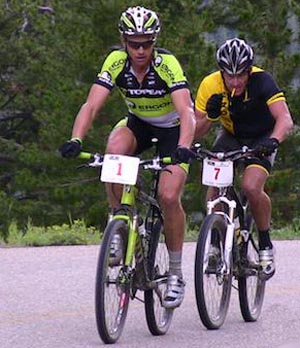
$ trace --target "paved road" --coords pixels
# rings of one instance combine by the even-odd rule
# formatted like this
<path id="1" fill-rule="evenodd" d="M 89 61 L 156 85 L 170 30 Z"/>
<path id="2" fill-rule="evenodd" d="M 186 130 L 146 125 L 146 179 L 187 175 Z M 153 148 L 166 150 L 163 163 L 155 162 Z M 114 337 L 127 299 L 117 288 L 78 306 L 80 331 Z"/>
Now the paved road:
<path id="1" fill-rule="evenodd" d="M 97 334 L 94 316 L 94 277 L 98 251 L 96 246 L 74 246 L 68 247 L 18 248 L 0 248 L 0 348 L 91 348 L 104 346 Z M 263 311 L 259 321 L 255 323 L 244 323 L 239 311 L 237 292 L 233 290 L 228 316 L 223 327 L 217 331 L 207 331 L 201 323 L 196 308 L 193 287 L 193 264 L 195 247 L 195 243 L 186 243 L 184 250 L 184 272 L 187 283 L 185 300 L 180 308 L 176 310 L 172 324 L 167 335 L 154 338 L 147 329 L 142 303 L 135 301 L 131 302 L 128 316 L 124 331 L 116 347 L 129 348 L 141 347 L 206 348 L 216 347 L 221 348 L 300 348 L 300 269 L 298 265 L 300 255 L 300 240 L 292 242 L 275 242 L 277 253 L 277 273 L 268 283 Z"/>

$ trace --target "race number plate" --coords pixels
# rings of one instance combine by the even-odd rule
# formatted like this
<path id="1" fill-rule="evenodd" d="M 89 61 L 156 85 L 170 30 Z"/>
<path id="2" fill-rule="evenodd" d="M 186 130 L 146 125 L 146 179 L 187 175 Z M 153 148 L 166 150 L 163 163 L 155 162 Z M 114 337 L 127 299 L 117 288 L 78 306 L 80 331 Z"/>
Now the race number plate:
<path id="1" fill-rule="evenodd" d="M 124 184 L 134 185 L 136 184 L 140 160 L 136 157 L 121 155 L 110 154 L 106 154 L 104 157 L 101 174 L 101 181 L 104 182 Z"/>
<path id="2" fill-rule="evenodd" d="M 202 184 L 204 185 L 218 187 L 222 187 L 229 186 L 233 181 L 233 161 L 218 161 L 205 158 L 203 161 Z"/>

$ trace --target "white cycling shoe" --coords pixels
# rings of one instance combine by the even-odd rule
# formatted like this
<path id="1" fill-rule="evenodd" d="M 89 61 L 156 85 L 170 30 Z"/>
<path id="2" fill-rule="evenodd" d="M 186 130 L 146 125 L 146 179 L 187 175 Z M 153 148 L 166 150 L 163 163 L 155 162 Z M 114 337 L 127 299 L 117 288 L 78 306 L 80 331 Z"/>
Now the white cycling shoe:
<path id="1" fill-rule="evenodd" d="M 163 306 L 168 309 L 172 309 L 176 308 L 180 306 L 183 300 L 185 291 L 185 283 L 182 278 L 176 275 L 169 275 L 167 281 L 167 287 L 165 295 L 163 299 Z"/>
<path id="2" fill-rule="evenodd" d="M 271 278 L 274 275 L 275 271 L 274 251 L 272 247 L 271 249 L 265 249 L 259 250 L 259 260 L 260 270 L 259 268 L 260 273 L 259 275 L 262 280 L 267 280 Z"/>

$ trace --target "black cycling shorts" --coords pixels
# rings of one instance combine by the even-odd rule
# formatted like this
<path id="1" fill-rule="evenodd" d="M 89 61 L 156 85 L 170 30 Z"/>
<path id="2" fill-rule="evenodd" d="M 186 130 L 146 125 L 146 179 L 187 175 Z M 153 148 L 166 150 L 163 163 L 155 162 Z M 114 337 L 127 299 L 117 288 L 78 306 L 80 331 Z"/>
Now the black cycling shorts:
<path id="1" fill-rule="evenodd" d="M 269 136 L 267 135 L 263 137 L 242 139 L 236 137 L 231 134 L 222 128 L 218 133 L 213 145 L 212 151 L 217 152 L 225 152 L 239 149 L 243 146 L 248 146 L 249 148 L 253 148 L 264 138 Z M 244 163 L 246 167 L 252 165 L 264 168 L 269 174 L 273 166 L 277 150 L 270 156 L 262 158 L 254 157 L 250 159 L 245 160 Z"/>
<path id="2" fill-rule="evenodd" d="M 170 128 L 165 128 L 153 126 L 142 120 L 133 115 L 129 115 L 126 120 L 121 120 L 116 126 L 122 125 L 126 125 L 134 134 L 136 138 L 137 142 L 137 148 L 135 154 L 139 154 L 153 146 L 152 139 L 157 137 L 158 141 L 158 155 L 161 157 L 165 157 L 171 155 L 175 150 L 177 146 L 179 138 L 180 130 L 180 125 Z"/>

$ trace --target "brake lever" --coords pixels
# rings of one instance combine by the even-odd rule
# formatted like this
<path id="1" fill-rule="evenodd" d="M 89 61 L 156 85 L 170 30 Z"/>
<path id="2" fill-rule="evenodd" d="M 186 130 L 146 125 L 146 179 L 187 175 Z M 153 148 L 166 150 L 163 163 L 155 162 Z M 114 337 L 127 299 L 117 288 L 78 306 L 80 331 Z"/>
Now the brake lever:
<path id="1" fill-rule="evenodd" d="M 89 165 L 85 163 L 86 164 L 82 164 L 76 167 L 76 169 L 80 169 L 89 167 Z"/>

